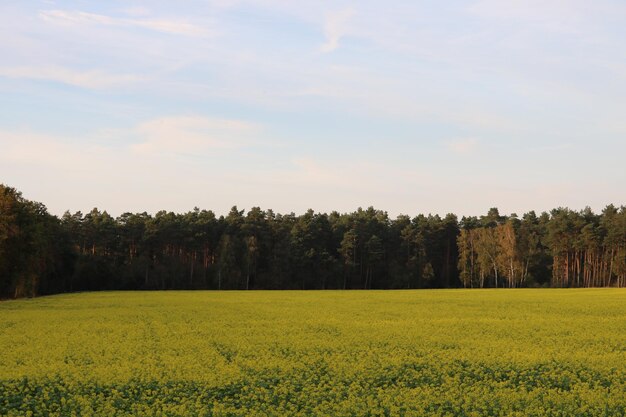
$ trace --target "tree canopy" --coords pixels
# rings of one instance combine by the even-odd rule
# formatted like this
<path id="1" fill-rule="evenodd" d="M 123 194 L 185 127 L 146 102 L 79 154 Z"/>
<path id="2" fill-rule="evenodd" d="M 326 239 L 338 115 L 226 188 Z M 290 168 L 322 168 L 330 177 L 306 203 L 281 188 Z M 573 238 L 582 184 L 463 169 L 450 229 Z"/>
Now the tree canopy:
<path id="1" fill-rule="evenodd" d="M 234 206 L 226 216 L 217 216 L 211 211 L 197 208 L 182 214 L 160 211 L 153 215 L 146 213 L 125 213 L 116 218 L 96 208 L 85 214 L 67 212 L 60 218 L 49 214 L 43 204 L 26 200 L 15 188 L 0 185 L 0 298 L 11 298 L 70 291 L 130 289 L 366 289 L 551 286 L 558 287 L 626 286 L 626 207 L 607 206 L 599 215 L 587 208 L 579 212 L 560 207 L 548 213 L 503 216 L 495 207 L 479 218 L 417 214 L 414 218 L 403 214 L 392 220 L 386 212 L 371 207 L 348 213 L 318 213 L 310 210 L 301 215 L 276 213 L 255 206 L 247 211 Z"/>

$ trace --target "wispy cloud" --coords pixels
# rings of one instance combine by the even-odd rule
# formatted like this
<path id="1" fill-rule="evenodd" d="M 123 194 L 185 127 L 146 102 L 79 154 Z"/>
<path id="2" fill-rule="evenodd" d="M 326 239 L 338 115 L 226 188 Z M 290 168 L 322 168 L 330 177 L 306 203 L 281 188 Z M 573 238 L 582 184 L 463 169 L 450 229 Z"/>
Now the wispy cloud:
<path id="1" fill-rule="evenodd" d="M 474 138 L 463 138 L 461 139 L 454 140 L 446 143 L 446 148 L 451 151 L 455 153 L 468 153 L 475 150 L 478 145 L 478 140 Z"/>
<path id="2" fill-rule="evenodd" d="M 190 23 L 186 21 L 167 19 L 129 18 L 121 18 L 98 14 L 79 11 L 49 10 L 45 11 L 41 11 L 39 15 L 43 19 L 54 23 L 67 24 L 94 24 L 110 26 L 129 27 L 134 27 L 146 29 L 164 33 L 189 36 L 205 36 L 210 35 L 210 31 L 206 28 Z"/>
<path id="3" fill-rule="evenodd" d="M 128 129 L 111 129 L 74 135 L 42 133 L 26 128 L 8 129 L 0 128 L 0 178 L 12 185 L 28 191 L 41 187 L 35 199 L 48 203 L 52 213 L 60 214 L 67 209 L 87 209 L 97 206 L 118 214 L 127 211 L 187 210 L 195 205 L 226 211 L 233 204 L 239 204 L 240 185 L 231 178 L 233 174 L 243 173 L 248 180 L 252 177 L 245 169 L 241 150 L 247 146 L 259 146 L 258 136 L 261 126 L 244 121 L 206 118 L 198 116 L 173 116 L 150 120 Z M 51 192 L 59 182 L 66 185 L 63 197 Z M 265 195 L 264 189 L 257 187 L 249 191 L 254 195 Z M 202 192 L 211 183 L 211 193 Z M 69 196 L 81 197 L 73 202 Z M 108 196 L 111 192 L 116 196 L 112 200 Z"/>
<path id="4" fill-rule="evenodd" d="M 326 39 L 325 43 L 320 48 L 320 50 L 325 53 L 334 51 L 339 47 L 339 43 L 342 37 L 346 34 L 348 27 L 348 23 L 354 12 L 351 8 L 343 10 L 335 11 L 327 14 L 325 19 L 324 32 Z"/>
<path id="5" fill-rule="evenodd" d="M 91 143 L 83 143 L 79 146 L 65 138 L 53 135 L 35 132 L 29 129 L 11 130 L 0 130 L 0 145 L 3 150 L 0 160 L 7 164 L 11 162 L 18 163 L 25 166 L 38 166 L 47 169 L 65 169 L 78 171 L 104 169 L 110 167 L 112 151 L 105 147 Z"/>
<path id="6" fill-rule="evenodd" d="M 151 120 L 140 124 L 132 132 L 140 137 L 140 142 L 131 146 L 133 151 L 144 154 L 149 153 L 188 154 L 205 152 L 211 150 L 237 149 L 249 143 L 251 136 L 260 130 L 260 126 L 247 122 L 238 120 L 216 119 L 197 116 L 173 116 Z"/>
<path id="7" fill-rule="evenodd" d="M 64 163 L 88 149 L 92 153 L 101 157 L 116 154 L 120 157 L 133 157 L 139 155 L 153 159 L 174 154 L 181 155 L 203 155 L 212 150 L 234 150 L 251 145 L 259 145 L 257 138 L 262 129 L 260 125 L 240 120 L 218 119 L 199 116 L 167 116 L 146 121 L 127 129 L 108 129 L 87 134 L 79 139 L 70 137 L 61 138 L 57 136 L 38 133 L 31 130 L 0 130 L 0 146 L 3 150 L 3 158 L 42 163 Z M 78 158 L 82 164 L 86 158 Z M 81 144 L 78 148 L 73 144 Z"/>
<path id="8" fill-rule="evenodd" d="M 21 66 L 19 67 L 0 67 L 0 76 L 10 78 L 18 78 L 53 81 L 84 88 L 95 89 L 103 89 L 115 86 L 139 82 L 146 78 L 138 75 L 128 74 L 113 74 L 100 70 L 81 71 L 57 66 L 45 66 L 41 67 L 27 66 Z"/>

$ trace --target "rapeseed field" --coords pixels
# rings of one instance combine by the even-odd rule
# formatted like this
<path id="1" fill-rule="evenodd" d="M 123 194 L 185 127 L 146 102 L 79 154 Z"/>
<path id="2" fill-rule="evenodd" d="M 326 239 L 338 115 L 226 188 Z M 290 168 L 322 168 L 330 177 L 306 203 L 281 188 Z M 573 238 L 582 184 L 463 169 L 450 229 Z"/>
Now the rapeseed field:
<path id="1" fill-rule="evenodd" d="M 483 416 L 626 416 L 626 289 L 581 289 L 577 290 L 487 290 L 270 292 L 109 292 L 60 295 L 27 300 L 0 302 L 0 416 Z"/>

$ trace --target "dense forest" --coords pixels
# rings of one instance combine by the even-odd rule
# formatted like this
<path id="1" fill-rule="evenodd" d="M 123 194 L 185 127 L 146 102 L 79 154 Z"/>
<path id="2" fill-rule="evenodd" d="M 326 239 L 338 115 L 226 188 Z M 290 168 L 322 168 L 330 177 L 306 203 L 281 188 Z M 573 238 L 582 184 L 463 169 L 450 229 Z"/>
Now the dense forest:
<path id="1" fill-rule="evenodd" d="M 225 216 L 217 216 L 211 211 L 195 209 L 183 214 L 161 211 L 153 215 L 145 213 L 125 213 L 116 218 L 97 208 L 86 214 L 66 212 L 61 218 L 49 214 L 43 204 L 26 200 L 16 189 L 0 184 L 0 298 L 13 298 L 71 291 L 133 289 L 364 289 L 479 287 L 527 287 L 542 286 L 563 287 L 626 286 L 626 207 L 607 206 L 599 215 L 588 208 L 578 212 L 559 207 L 549 213 L 502 216 L 494 207 L 485 216 L 457 218 L 453 213 L 443 217 L 436 215 L 399 216 L 392 220 L 386 212 L 370 208 L 349 213 L 317 213 L 311 210 L 301 215 L 276 213 L 255 207 L 246 212 L 235 207 Z"/>

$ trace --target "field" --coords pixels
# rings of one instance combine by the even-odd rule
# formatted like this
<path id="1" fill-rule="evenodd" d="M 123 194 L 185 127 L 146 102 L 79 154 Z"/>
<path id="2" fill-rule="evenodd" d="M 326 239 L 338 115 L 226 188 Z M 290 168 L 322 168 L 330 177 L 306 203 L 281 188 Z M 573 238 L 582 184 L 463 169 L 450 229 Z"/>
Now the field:
<path id="1" fill-rule="evenodd" d="M 483 290 L 276 292 L 139 292 L 70 294 L 26 300 L 0 302 L 0 415 L 13 416 L 496 416 L 622 416 L 626 414 L 626 290 L 612 289 L 574 290 Z"/>

